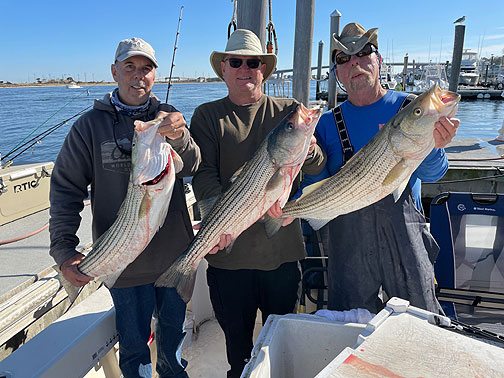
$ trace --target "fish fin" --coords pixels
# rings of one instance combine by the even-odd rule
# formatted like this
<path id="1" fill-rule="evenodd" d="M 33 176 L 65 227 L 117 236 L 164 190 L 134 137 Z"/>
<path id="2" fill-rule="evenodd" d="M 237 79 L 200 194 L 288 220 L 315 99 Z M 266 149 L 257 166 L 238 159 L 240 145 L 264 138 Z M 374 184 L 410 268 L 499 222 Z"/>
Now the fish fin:
<path id="1" fill-rule="evenodd" d="M 138 217 L 141 218 L 142 218 L 148 215 L 151 204 L 151 200 L 148 194 L 145 194 L 139 207 L 138 213 Z"/>
<path id="2" fill-rule="evenodd" d="M 209 214 L 213 207 L 220 197 L 221 196 L 214 196 L 209 198 L 198 201 L 197 203 L 198 209 L 199 207 L 200 215 L 201 219 L 203 219 Z"/>
<path id="3" fill-rule="evenodd" d="M 267 214 L 265 214 L 263 222 L 264 222 L 265 230 L 266 234 L 268 238 L 272 238 L 279 230 L 282 226 L 282 224 L 283 218 L 275 218 L 271 217 Z"/>
<path id="4" fill-rule="evenodd" d="M 268 182 L 265 188 L 267 192 L 270 191 L 274 190 L 277 186 L 282 185 L 284 185 L 284 170 L 285 169 L 281 168 L 274 173 Z"/>
<path id="5" fill-rule="evenodd" d="M 322 186 L 329 178 L 325 179 L 307 186 L 302 190 L 302 194 L 298 199 L 294 200 L 297 201 L 313 192 L 314 191 Z"/>
<path id="6" fill-rule="evenodd" d="M 242 171 L 245 165 L 244 163 L 232 176 L 229 181 L 231 182 L 229 183 L 233 183 L 238 177 Z"/>
<path id="7" fill-rule="evenodd" d="M 311 219 L 307 218 L 306 220 L 310 225 L 312 228 L 312 229 L 316 231 L 320 229 L 333 219 Z"/>
<path id="8" fill-rule="evenodd" d="M 122 274 L 123 270 L 121 270 L 109 275 L 102 277 L 100 277 L 100 280 L 104 283 L 107 288 L 112 288 L 115 283 L 121 274 Z"/>
<path id="9" fill-rule="evenodd" d="M 181 298 L 186 304 L 191 299 L 194 288 L 196 276 L 197 268 L 194 264 L 189 264 L 187 260 L 187 255 L 181 255 L 155 282 L 155 287 L 174 287 Z"/>
<path id="10" fill-rule="evenodd" d="M 385 186 L 390 185 L 397 181 L 403 177 L 405 177 L 409 171 L 408 167 L 406 163 L 405 159 L 401 159 L 389 172 L 382 182 L 382 186 Z"/>
<path id="11" fill-rule="evenodd" d="M 53 268 L 58 274 L 58 278 L 62 287 L 63 287 L 67 294 L 70 301 L 70 302 L 74 302 L 76 298 L 77 298 L 81 288 L 73 285 L 65 278 L 59 267 L 60 266 L 54 265 Z"/>
<path id="12" fill-rule="evenodd" d="M 182 159 L 174 149 L 172 147 L 171 152 L 175 170 L 176 173 L 179 173 L 183 168 L 184 164 Z"/>
<path id="13" fill-rule="evenodd" d="M 404 180 L 404 182 L 396 189 L 392 192 L 393 197 L 395 202 L 396 202 L 399 200 L 403 193 L 409 181 L 408 180 Z"/>

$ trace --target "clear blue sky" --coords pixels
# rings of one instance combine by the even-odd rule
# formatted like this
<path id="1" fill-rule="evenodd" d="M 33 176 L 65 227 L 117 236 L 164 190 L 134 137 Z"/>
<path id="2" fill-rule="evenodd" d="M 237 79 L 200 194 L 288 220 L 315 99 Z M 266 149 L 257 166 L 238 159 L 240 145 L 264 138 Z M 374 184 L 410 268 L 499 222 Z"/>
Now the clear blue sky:
<path id="1" fill-rule="evenodd" d="M 111 1 L 94 0 L 76 1 L 0 0 L 1 14 L 0 31 L 4 42 L 0 62 L 0 80 L 15 82 L 33 81 L 34 77 L 55 77 L 70 76 L 81 79 L 111 81 L 110 68 L 118 42 L 122 39 L 137 36 L 150 42 L 156 50 L 159 64 L 158 77 L 169 75 L 180 5 L 184 5 L 174 71 L 174 76 L 215 76 L 209 63 L 209 56 L 213 50 L 224 50 L 227 39 L 227 27 L 233 13 L 233 3 L 229 0 L 167 0 L 133 1 L 129 0 Z M 504 1 L 397 1 L 343 1 L 315 0 L 315 21 L 312 52 L 312 65 L 316 65 L 319 40 L 324 40 L 324 64 L 328 64 L 329 28 L 329 15 L 336 9 L 342 13 L 341 28 L 348 22 L 357 21 L 367 28 L 379 27 L 379 48 L 386 61 L 402 61 L 405 53 L 409 53 L 410 60 L 426 61 L 430 58 L 434 62 L 451 60 L 454 31 L 453 21 L 461 16 L 466 15 L 465 48 L 480 50 L 483 56 L 504 55 Z M 272 0 L 272 11 L 279 44 L 278 69 L 291 68 L 293 57 L 296 0 Z"/>

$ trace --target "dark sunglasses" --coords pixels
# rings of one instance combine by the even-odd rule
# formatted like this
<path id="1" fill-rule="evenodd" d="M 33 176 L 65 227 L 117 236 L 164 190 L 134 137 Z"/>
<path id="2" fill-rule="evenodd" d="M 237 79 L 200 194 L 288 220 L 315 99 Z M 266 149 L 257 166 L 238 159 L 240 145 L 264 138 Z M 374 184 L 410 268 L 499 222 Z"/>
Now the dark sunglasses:
<path id="1" fill-rule="evenodd" d="M 372 53 L 377 51 L 376 47 L 368 42 L 361 50 L 355 54 L 358 57 L 362 57 L 370 55 Z M 338 64 L 344 64 L 350 61 L 352 55 L 348 55 L 342 52 L 335 56 L 335 63 Z M 334 61 L 334 56 L 333 58 L 333 63 Z"/>
<path id="2" fill-rule="evenodd" d="M 247 67 L 251 69 L 257 69 L 260 65 L 263 62 L 259 59 L 255 58 L 249 59 L 233 58 L 229 58 L 224 60 L 225 61 L 229 61 L 229 65 L 233 68 L 239 68 L 242 64 L 242 63 L 245 59 Z"/>

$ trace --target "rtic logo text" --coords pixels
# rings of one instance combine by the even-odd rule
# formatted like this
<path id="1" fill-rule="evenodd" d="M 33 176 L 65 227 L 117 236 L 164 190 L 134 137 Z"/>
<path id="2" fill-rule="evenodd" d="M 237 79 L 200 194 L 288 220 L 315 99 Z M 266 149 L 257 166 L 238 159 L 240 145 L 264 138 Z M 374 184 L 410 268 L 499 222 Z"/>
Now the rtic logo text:
<path id="1" fill-rule="evenodd" d="M 20 184 L 14 185 L 14 193 L 17 193 L 28 190 L 29 189 L 35 188 L 38 186 L 38 182 L 37 180 L 33 180 Z"/>

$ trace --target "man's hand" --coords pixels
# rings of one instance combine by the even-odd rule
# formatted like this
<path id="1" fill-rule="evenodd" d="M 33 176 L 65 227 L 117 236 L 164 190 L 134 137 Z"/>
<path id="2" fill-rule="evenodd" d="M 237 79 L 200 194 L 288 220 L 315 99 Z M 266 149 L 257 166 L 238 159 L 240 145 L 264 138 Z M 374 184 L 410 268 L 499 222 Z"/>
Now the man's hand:
<path id="1" fill-rule="evenodd" d="M 267 212 L 268 215 L 273 218 L 280 218 L 283 216 L 283 212 L 279 202 L 277 201 Z M 284 227 L 288 225 L 293 222 L 295 218 L 291 217 L 287 217 L 282 220 L 282 227 Z"/>
<path id="2" fill-rule="evenodd" d="M 314 151 L 315 147 L 317 143 L 316 137 L 312 135 L 310 141 L 308 152 L 308 155 L 311 155 Z"/>
<path id="3" fill-rule="evenodd" d="M 93 280 L 93 278 L 83 274 L 78 270 L 77 265 L 86 257 L 82 254 L 77 254 L 64 261 L 60 268 L 63 275 L 73 286 L 80 287 L 85 285 L 89 282 Z"/>
<path id="4" fill-rule="evenodd" d="M 165 117 L 163 121 L 159 126 L 158 131 L 162 136 L 172 140 L 178 139 L 183 135 L 186 124 L 185 120 L 183 116 L 180 112 L 175 112 L 167 113 L 169 112 L 159 111 L 155 118 Z"/>
<path id="5" fill-rule="evenodd" d="M 217 252 L 226 248 L 231 244 L 232 240 L 232 236 L 229 234 L 224 234 L 220 236 L 220 240 L 218 244 L 215 247 L 210 250 L 209 254 L 216 254 Z M 195 225 L 194 224 L 193 229 L 198 230 L 200 229 L 201 225 L 201 223 L 199 223 Z"/>
<path id="6" fill-rule="evenodd" d="M 458 128 L 460 124 L 460 120 L 455 118 L 451 118 L 449 119 L 443 116 L 439 118 L 439 120 L 435 123 L 434 138 L 436 148 L 443 148 L 450 143 L 455 136 Z"/>

